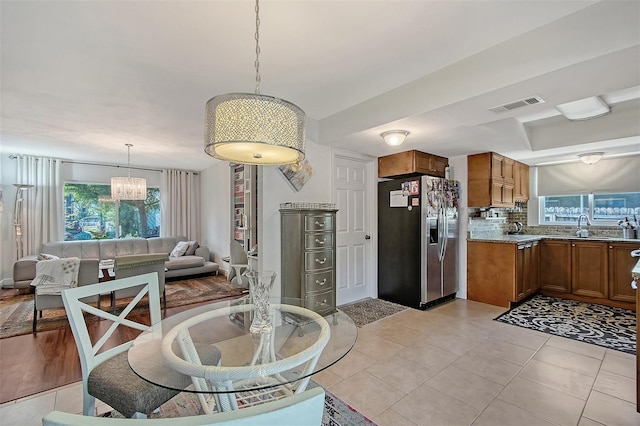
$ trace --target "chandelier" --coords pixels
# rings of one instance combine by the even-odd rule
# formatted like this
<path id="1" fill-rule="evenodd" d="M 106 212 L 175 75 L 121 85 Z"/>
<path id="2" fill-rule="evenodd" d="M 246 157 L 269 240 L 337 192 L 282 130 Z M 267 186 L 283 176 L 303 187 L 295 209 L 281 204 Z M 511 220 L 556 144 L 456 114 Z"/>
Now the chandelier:
<path id="1" fill-rule="evenodd" d="M 111 200 L 145 200 L 147 195 L 146 184 L 146 179 L 142 178 L 131 178 L 130 154 L 130 150 L 133 145 L 131 144 L 126 144 L 128 151 L 128 177 L 111 177 Z"/>
<path id="2" fill-rule="evenodd" d="M 256 20 L 255 40 L 256 44 L 256 58 L 254 63 L 256 72 L 255 93 L 232 93 L 215 96 L 206 103 L 205 145 L 204 149 L 207 154 L 221 160 L 238 163 L 262 165 L 299 164 L 305 157 L 305 126 L 306 116 L 303 110 L 288 101 L 260 93 L 259 51 L 259 0 L 256 0 L 255 10 Z"/>

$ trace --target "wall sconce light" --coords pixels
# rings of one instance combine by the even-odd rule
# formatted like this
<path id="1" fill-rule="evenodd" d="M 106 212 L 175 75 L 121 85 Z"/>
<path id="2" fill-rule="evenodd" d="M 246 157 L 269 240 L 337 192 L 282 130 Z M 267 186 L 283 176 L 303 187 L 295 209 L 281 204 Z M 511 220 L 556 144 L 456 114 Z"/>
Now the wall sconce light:
<path id="1" fill-rule="evenodd" d="M 597 162 L 601 159 L 604 154 L 604 152 L 592 152 L 590 153 L 586 153 L 578 155 L 578 156 L 582 162 L 589 165 L 593 164 Z"/>
<path id="2" fill-rule="evenodd" d="M 409 133 L 408 131 L 398 130 L 394 130 L 390 131 L 382 132 L 381 136 L 389 146 L 397 146 L 403 143 Z"/>

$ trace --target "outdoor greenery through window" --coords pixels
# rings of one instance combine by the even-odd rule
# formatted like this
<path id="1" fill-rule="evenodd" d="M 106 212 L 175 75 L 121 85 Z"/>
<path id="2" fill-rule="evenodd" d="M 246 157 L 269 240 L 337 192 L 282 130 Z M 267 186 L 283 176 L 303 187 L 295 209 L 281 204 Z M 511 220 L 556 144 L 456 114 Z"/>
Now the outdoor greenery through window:
<path id="1" fill-rule="evenodd" d="M 160 226 L 160 193 L 158 188 L 147 188 L 147 200 L 127 200 L 115 201 L 110 199 L 110 185 L 92 184 L 66 183 L 64 192 L 65 226 L 65 241 L 80 240 L 140 237 L 146 238 L 159 236 Z"/>
<path id="2" fill-rule="evenodd" d="M 636 224 L 640 216 L 640 192 L 632 192 L 630 193 L 598 194 L 592 194 L 540 197 L 541 215 L 541 224 L 571 224 L 576 223 L 580 214 L 587 214 L 593 225 L 614 226 L 619 222 L 627 220 Z"/>

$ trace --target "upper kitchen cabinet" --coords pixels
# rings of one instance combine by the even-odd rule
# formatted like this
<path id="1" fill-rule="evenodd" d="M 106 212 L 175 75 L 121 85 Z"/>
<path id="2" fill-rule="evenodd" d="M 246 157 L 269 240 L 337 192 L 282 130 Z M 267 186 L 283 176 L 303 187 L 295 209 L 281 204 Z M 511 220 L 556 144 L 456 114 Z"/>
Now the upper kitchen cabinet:
<path id="1" fill-rule="evenodd" d="M 427 175 L 441 177 L 445 177 L 445 170 L 448 165 L 448 160 L 447 158 L 434 155 L 415 150 L 398 153 L 389 155 L 378 158 L 378 176 L 386 178 L 408 177 L 422 175 Z"/>
<path id="2" fill-rule="evenodd" d="M 515 194 L 515 178 L 514 180 L 515 161 L 496 153 L 490 152 L 468 156 L 468 207 L 514 207 L 515 203 L 514 192 Z"/>
<path id="3" fill-rule="evenodd" d="M 525 202 L 529 200 L 529 166 L 525 164 L 516 161 L 514 165 L 514 201 L 519 202 Z"/>

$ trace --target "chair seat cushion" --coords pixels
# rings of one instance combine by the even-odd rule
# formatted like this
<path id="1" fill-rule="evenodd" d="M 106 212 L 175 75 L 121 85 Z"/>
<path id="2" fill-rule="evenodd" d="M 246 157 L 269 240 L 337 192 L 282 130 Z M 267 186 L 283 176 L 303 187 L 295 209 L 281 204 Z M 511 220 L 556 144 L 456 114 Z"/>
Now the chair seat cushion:
<path id="1" fill-rule="evenodd" d="M 189 268 L 198 267 L 204 266 L 205 261 L 202 257 L 193 255 L 194 256 L 190 256 L 170 257 L 170 261 L 165 262 L 165 267 L 169 270 L 173 270 Z"/>
<path id="2" fill-rule="evenodd" d="M 180 391 L 161 387 L 150 383 L 141 378 L 130 368 L 127 357 L 127 351 L 106 360 L 94 368 L 89 374 L 87 387 L 88 393 L 107 404 L 126 417 L 131 417 L 137 412 L 149 415 L 157 408 L 179 393 Z M 197 345 L 196 348 L 204 365 L 216 365 L 220 359 L 220 352 L 215 346 L 205 345 Z M 175 382 L 177 388 L 185 389 L 192 383 L 190 378 L 175 372 L 176 377 Z M 161 366 L 162 371 L 167 372 L 166 366 Z"/>

